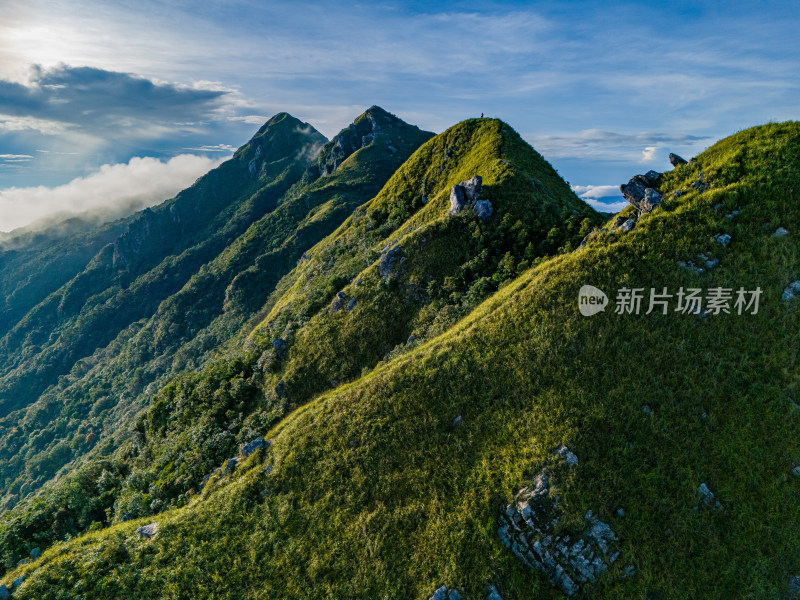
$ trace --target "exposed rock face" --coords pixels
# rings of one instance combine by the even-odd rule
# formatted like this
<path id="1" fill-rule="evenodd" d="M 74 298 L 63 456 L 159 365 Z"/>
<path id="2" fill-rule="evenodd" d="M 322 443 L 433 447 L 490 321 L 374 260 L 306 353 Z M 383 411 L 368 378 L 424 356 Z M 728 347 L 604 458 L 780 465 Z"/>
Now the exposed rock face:
<path id="1" fill-rule="evenodd" d="M 309 175 L 314 176 L 318 174 L 324 177 L 332 173 L 351 155 L 358 150 L 373 143 L 375 139 L 383 130 L 378 120 L 391 118 L 389 114 L 377 107 L 373 107 L 364 112 L 364 117 L 351 124 L 332 139 L 323 149 L 316 165 L 309 171 Z"/>
<path id="2" fill-rule="evenodd" d="M 42 553 L 41 549 L 37 547 L 33 549 L 32 549 L 30 553 L 30 557 L 33 561 L 41 557 Z"/>
<path id="3" fill-rule="evenodd" d="M 225 466 L 223 470 L 223 474 L 229 474 L 234 472 L 238 465 L 240 461 L 240 457 L 235 457 L 227 460 Z"/>
<path id="4" fill-rule="evenodd" d="M 503 600 L 498 591 L 493 585 L 489 585 L 489 593 L 487 596 L 486 600 Z"/>
<path id="5" fill-rule="evenodd" d="M 138 534 L 144 538 L 152 538 L 156 536 L 158 532 L 158 524 L 155 522 L 149 524 L 141 526 L 134 531 Z"/>
<path id="6" fill-rule="evenodd" d="M 681 166 L 679 165 L 687 164 L 687 161 L 678 155 L 673 153 L 669 153 L 668 157 L 670 164 L 674 167 Z"/>
<path id="7" fill-rule="evenodd" d="M 782 301 L 786 302 L 794 299 L 800 292 L 800 279 L 789 284 L 784 290 L 782 296 Z"/>
<path id="8" fill-rule="evenodd" d="M 782 237 L 787 236 L 789 232 L 785 228 L 781 227 L 778 227 L 775 232 L 770 236 L 773 237 Z"/>
<path id="9" fill-rule="evenodd" d="M 731 238 L 730 234 L 719 233 L 713 236 L 714 241 L 718 243 L 723 246 L 727 246 L 730 244 Z"/>
<path id="10" fill-rule="evenodd" d="M 450 205 L 449 214 L 452 215 L 458 214 L 470 206 L 478 218 L 484 221 L 491 217 L 493 211 L 493 207 L 490 201 L 485 199 L 481 201 L 480 196 L 483 190 L 482 185 L 482 176 L 476 175 L 470 179 L 453 186 L 450 193 Z"/>
<path id="11" fill-rule="evenodd" d="M 330 312 L 336 312 L 340 310 L 344 307 L 346 298 L 346 293 L 339 291 L 336 295 L 329 308 Z"/>
<path id="12" fill-rule="evenodd" d="M 561 519 L 561 512 L 558 506 L 559 499 L 553 491 L 554 474 L 549 469 L 543 469 L 534 478 L 531 485 L 523 488 L 515 495 L 514 502 L 502 509 L 499 518 L 499 535 L 504 544 L 527 566 L 542 571 L 552 584 L 568 596 L 572 596 L 581 591 L 583 585 L 595 582 L 619 558 L 618 539 L 609 525 L 594 516 L 591 510 L 586 513 L 582 532 L 574 536 L 566 535 L 562 537 L 556 534 L 556 527 Z M 553 451 L 570 465 L 576 465 L 579 459 L 562 444 Z"/>
<path id="13" fill-rule="evenodd" d="M 398 263 L 404 260 L 402 256 L 403 250 L 402 246 L 398 244 L 393 247 L 391 245 L 387 245 L 382 252 L 381 255 L 378 268 L 381 277 L 388 277 L 394 274 L 395 269 Z"/>
<path id="14" fill-rule="evenodd" d="M 355 298 L 351 298 L 348 303 L 346 307 L 347 312 L 351 312 L 356 306 L 357 305 L 357 301 Z"/>
<path id="15" fill-rule="evenodd" d="M 241 454 L 243 458 L 247 458 L 255 452 L 260 449 L 264 449 L 268 448 L 271 443 L 270 441 L 266 440 L 265 441 L 263 437 L 259 437 L 246 444 L 241 448 Z"/>
<path id="16" fill-rule="evenodd" d="M 0 600 L 10 600 L 12 596 L 11 595 L 10 591 L 8 589 L 5 585 L 0 584 Z"/>
<path id="17" fill-rule="evenodd" d="M 698 489 L 698 493 L 700 497 L 704 504 L 712 508 L 721 509 L 722 507 L 721 503 L 717 500 L 716 500 L 714 495 L 709 488 L 706 483 L 701 483 Z"/>
<path id="18" fill-rule="evenodd" d="M 657 172 L 652 170 L 643 175 L 636 175 L 630 179 L 628 183 L 620 186 L 620 190 L 626 200 L 638 210 L 640 214 L 648 212 L 660 203 L 662 199 L 661 195 L 652 187 L 661 175 Z"/>
<path id="19" fill-rule="evenodd" d="M 458 591 L 454 589 L 448 590 L 447 586 L 443 585 L 435 591 L 433 595 L 428 600 L 462 600 L 462 595 Z"/>

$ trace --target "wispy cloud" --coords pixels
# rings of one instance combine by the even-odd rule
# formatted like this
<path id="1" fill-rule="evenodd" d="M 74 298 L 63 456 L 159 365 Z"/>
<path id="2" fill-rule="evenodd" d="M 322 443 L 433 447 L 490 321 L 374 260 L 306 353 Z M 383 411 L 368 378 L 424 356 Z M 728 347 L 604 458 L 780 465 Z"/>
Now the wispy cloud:
<path id="1" fill-rule="evenodd" d="M 153 158 L 133 158 L 127 163 L 102 166 L 96 173 L 76 179 L 67 184 L 51 188 L 43 186 L 0 190 L 0 231 L 9 231 L 57 213 L 82 213 L 88 211 L 102 211 L 107 215 L 128 212 L 161 202 L 189 185 L 221 161 L 186 153 L 163 162 Z"/>
<path id="2" fill-rule="evenodd" d="M 592 129 L 588 129 L 572 135 L 531 135 L 527 136 L 536 149 L 547 156 L 556 157 L 601 158 L 608 160 L 641 161 L 649 161 L 654 159 L 657 151 L 663 148 L 691 146 L 708 139 L 708 137 L 682 133 L 673 134 L 644 132 L 629 134 Z"/>
<path id="3" fill-rule="evenodd" d="M 596 210 L 603 212 L 619 212 L 629 205 L 622 198 L 619 186 L 614 185 L 573 185 L 572 189 L 579 197 Z"/>

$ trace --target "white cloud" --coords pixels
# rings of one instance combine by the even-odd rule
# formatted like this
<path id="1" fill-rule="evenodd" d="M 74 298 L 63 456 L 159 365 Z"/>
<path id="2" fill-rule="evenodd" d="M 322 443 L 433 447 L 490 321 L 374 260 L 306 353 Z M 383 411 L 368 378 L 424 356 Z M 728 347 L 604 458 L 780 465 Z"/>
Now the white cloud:
<path id="1" fill-rule="evenodd" d="M 189 154 L 181 154 L 166 162 L 150 157 L 134 157 L 127 163 L 104 165 L 97 171 L 88 176 L 75 179 L 67 184 L 51 188 L 43 186 L 0 190 L 0 231 L 9 231 L 48 217 L 56 213 L 77 213 L 96 211 L 112 214 L 134 210 L 159 203 L 192 184 L 195 180 L 220 163 L 222 159 L 215 159 Z"/>
<path id="2" fill-rule="evenodd" d="M 657 146 L 646 146 L 642 152 L 642 161 L 647 162 L 652 161 L 655 157 L 656 152 L 658 148 Z"/>
<path id="3" fill-rule="evenodd" d="M 611 212 L 616 213 L 628 206 L 628 202 L 623 200 L 618 186 L 614 185 L 573 185 L 572 188 L 577 195 L 594 209 L 603 212 Z M 618 198 L 620 200 L 612 200 Z"/>

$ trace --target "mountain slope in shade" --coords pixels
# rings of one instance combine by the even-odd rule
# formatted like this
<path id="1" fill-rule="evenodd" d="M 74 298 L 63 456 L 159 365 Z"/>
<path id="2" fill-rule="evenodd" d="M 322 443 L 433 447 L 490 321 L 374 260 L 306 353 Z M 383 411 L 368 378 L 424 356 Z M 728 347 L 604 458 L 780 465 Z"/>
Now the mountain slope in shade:
<path id="1" fill-rule="evenodd" d="M 7 508 L 49 481 L 68 462 L 106 459 L 116 446 L 136 435 L 131 429 L 136 412 L 147 405 L 155 390 L 177 373 L 200 365 L 257 313 L 277 281 L 292 268 L 305 250 L 337 227 L 353 209 L 377 193 L 388 177 L 430 135 L 374 106 L 355 122 L 369 122 L 377 130 L 359 147 L 349 146 L 349 154 L 324 176 L 312 168 L 334 149 L 338 136 L 328 146 L 303 159 L 304 169 L 298 181 L 281 196 L 274 209 L 259 219 L 188 279 L 183 287 L 160 302 L 153 315 L 127 326 L 109 345 L 78 361 L 72 370 L 26 409 L 16 411 L 1 420 L 0 467 Z M 106 519 L 107 497 L 69 509 L 67 520 L 51 534 L 56 537 L 88 527 L 92 521 Z M 62 490 L 72 484 L 58 484 L 55 492 L 44 491 L 58 506 L 29 497 L 25 507 L 36 505 L 37 520 L 51 519 L 63 503 Z M 258 153 L 256 145 L 273 123 L 287 120 L 275 118 L 236 154 L 245 159 Z M 6 540 L 5 551 L 14 553 L 19 541 Z M 355 126 L 349 126 L 340 135 L 347 135 Z M 97 468 L 90 461 L 89 472 Z"/>

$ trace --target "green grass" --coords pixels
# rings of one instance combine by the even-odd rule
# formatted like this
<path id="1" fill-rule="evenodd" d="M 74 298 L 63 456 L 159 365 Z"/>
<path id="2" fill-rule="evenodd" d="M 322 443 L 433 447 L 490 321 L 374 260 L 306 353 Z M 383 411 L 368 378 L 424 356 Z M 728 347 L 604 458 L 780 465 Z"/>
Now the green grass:
<path id="1" fill-rule="evenodd" d="M 384 363 L 360 379 L 323 394 L 287 416 L 268 433 L 274 443 L 265 455 L 256 454 L 231 476 L 216 478 L 184 507 L 155 516 L 162 529 L 154 541 L 137 540 L 128 522 L 52 548 L 37 562 L 5 576 L 6 584 L 24 570 L 29 576 L 14 598 L 250 597 L 255 598 L 427 598 L 442 584 L 458 588 L 469 598 L 484 598 L 486 583 L 497 585 L 503 597 L 524 600 L 560 597 L 538 573 L 528 571 L 501 544 L 496 533 L 498 508 L 551 458 L 550 449 L 563 441 L 581 460 L 560 486 L 566 525 L 578 521 L 588 508 L 610 523 L 621 538 L 622 558 L 590 592 L 593 598 L 644 598 L 653 592 L 662 598 L 774 598 L 783 593 L 788 575 L 800 572 L 800 480 L 789 472 L 800 460 L 800 414 L 786 399 L 798 395 L 799 304 L 779 301 L 784 285 L 800 277 L 799 234 L 800 124 L 784 123 L 747 130 L 716 144 L 691 164 L 664 175 L 660 187 L 667 200 L 627 234 L 600 236 L 585 248 L 541 262 L 501 288 L 446 332 Z M 586 319 L 577 312 L 577 290 L 588 282 L 613 295 L 617 287 L 761 287 L 764 293 L 758 315 L 617 315 L 610 311 Z M 701 252 L 720 258 L 720 266 L 699 276 L 677 265 Z M 705 481 L 725 506 L 719 511 L 698 507 L 697 489 Z M 672 191 L 687 187 L 702 171 L 711 189 L 672 199 Z M 712 241 L 718 231 L 733 236 L 727 249 Z M 622 568 L 634 563 L 638 575 L 622 579 Z M 769 236 L 780 225 L 792 233 L 783 239 Z M 457 414 L 465 420 L 456 430 L 448 425 Z M 614 516 L 618 506 L 627 511 L 624 520 Z"/>

